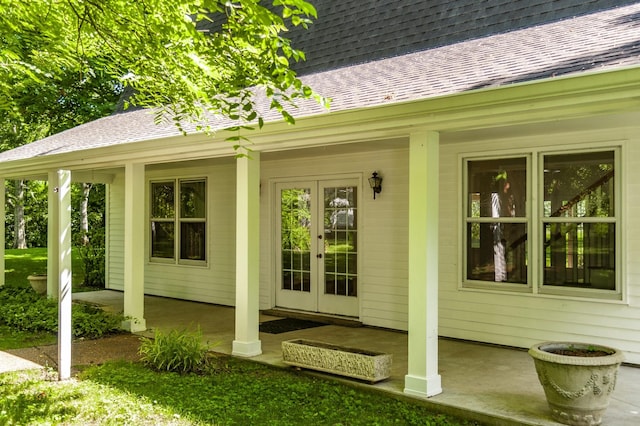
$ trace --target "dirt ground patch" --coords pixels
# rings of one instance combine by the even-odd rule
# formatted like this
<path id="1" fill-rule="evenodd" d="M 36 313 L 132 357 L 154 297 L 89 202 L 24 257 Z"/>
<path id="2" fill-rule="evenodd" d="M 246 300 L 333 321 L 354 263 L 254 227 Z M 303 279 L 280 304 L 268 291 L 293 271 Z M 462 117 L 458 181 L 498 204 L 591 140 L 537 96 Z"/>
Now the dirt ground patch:
<path id="1" fill-rule="evenodd" d="M 100 365 L 107 361 L 116 360 L 120 360 L 135 361 L 139 360 L 138 349 L 140 345 L 140 337 L 132 334 L 127 333 L 115 335 L 93 340 L 77 340 L 72 343 L 72 367 L 91 365 Z M 58 345 L 50 345 L 8 350 L 6 352 L 41 365 L 57 369 Z M 78 371 L 74 367 L 73 371 Z"/>

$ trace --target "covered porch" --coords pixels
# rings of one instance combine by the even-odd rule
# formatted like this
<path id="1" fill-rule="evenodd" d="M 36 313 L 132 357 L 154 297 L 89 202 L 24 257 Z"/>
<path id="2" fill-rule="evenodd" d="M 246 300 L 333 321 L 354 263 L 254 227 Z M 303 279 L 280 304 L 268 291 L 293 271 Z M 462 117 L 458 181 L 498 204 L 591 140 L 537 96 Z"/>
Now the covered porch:
<path id="1" fill-rule="evenodd" d="M 558 424 L 551 420 L 542 389 L 538 382 L 532 360 L 524 350 L 501 347 L 448 339 L 439 339 L 439 368 L 444 390 L 442 394 L 421 401 L 439 411 L 473 419 L 489 424 L 506 425 L 553 425 Z M 319 327 L 277 334 L 259 333 L 263 353 L 250 359 L 282 367 L 281 341 L 300 338 L 316 340 L 358 348 L 391 353 L 393 357 L 392 378 L 373 385 L 347 380 L 351 383 L 402 396 L 407 365 L 407 333 L 371 327 L 350 327 L 335 325 L 328 325 Z M 152 296 L 144 296 L 145 316 L 148 330 L 141 334 L 151 336 L 154 329 L 176 329 L 200 326 L 205 339 L 213 344 L 212 351 L 231 354 L 234 337 L 235 308 Z M 620 371 L 616 390 L 603 420 L 603 424 L 634 425 L 640 421 L 640 403 L 636 397 L 640 392 L 640 369 L 624 365 Z M 110 310 L 121 312 L 124 307 L 123 292 L 105 291 L 74 294 L 74 299 L 98 304 Z M 274 320 L 279 318 L 261 313 L 260 322 Z M 344 380 L 336 376 L 324 375 L 336 380 Z"/>

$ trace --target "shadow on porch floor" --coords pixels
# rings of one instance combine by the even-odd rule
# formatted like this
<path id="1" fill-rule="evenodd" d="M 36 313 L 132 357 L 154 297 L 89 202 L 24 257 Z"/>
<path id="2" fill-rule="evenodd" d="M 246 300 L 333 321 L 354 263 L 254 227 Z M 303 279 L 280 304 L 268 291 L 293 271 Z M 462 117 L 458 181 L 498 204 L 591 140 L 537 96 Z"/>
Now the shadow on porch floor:
<path id="1" fill-rule="evenodd" d="M 445 339 L 439 339 L 439 366 L 444 393 L 422 401 L 437 410 L 494 425 L 558 425 L 550 419 L 543 391 L 537 379 L 533 363 L 526 351 Z M 375 385 L 359 384 L 403 396 L 404 378 L 407 371 L 407 335 L 404 333 L 367 327 L 348 327 L 337 325 L 327 325 L 319 327 L 276 334 L 260 333 L 263 354 L 251 359 L 283 367 L 280 344 L 284 340 L 303 338 L 393 354 L 392 377 Z M 145 296 L 145 317 L 149 330 L 142 334 L 153 335 L 153 329 L 181 328 L 199 325 L 208 342 L 217 343 L 212 349 L 229 355 L 234 337 L 234 308 L 151 296 Z M 616 390 L 603 420 L 604 425 L 628 426 L 640 424 L 640 368 L 623 366 L 620 371 Z M 74 294 L 74 299 L 99 304 L 110 310 L 122 312 L 123 306 L 123 293 L 111 291 Z M 261 313 L 260 322 L 279 318 Z"/>

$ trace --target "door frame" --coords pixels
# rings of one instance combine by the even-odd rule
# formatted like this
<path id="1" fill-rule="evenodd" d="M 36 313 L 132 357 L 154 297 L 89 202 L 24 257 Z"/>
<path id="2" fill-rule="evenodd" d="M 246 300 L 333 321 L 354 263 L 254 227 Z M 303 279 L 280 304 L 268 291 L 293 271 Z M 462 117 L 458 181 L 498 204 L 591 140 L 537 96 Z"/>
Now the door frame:
<path id="1" fill-rule="evenodd" d="M 362 229 L 364 222 L 364 213 L 363 202 L 364 196 L 363 175 L 360 171 L 353 173 L 347 173 L 337 174 L 277 177 L 269 179 L 269 197 L 268 204 L 269 212 L 268 217 L 270 232 L 269 252 L 270 288 L 271 308 L 277 308 L 277 293 L 280 282 L 279 272 L 280 268 L 277 262 L 279 258 L 276 245 L 279 241 L 278 233 L 281 226 L 276 222 L 279 218 L 280 199 L 277 187 L 282 184 L 292 184 L 313 182 L 319 188 L 318 182 L 325 181 L 353 180 L 357 182 L 358 191 L 357 198 L 358 230 L 357 234 L 358 254 L 358 262 L 357 271 L 358 277 L 362 277 L 362 260 L 364 251 L 362 244 Z M 357 316 L 352 318 L 362 318 L 362 301 L 363 288 L 362 281 L 358 279 Z M 286 310 L 301 311 L 319 315 L 335 315 L 337 314 L 326 313 L 294 308 L 280 308 Z M 312 253 L 317 254 L 315 248 Z"/>

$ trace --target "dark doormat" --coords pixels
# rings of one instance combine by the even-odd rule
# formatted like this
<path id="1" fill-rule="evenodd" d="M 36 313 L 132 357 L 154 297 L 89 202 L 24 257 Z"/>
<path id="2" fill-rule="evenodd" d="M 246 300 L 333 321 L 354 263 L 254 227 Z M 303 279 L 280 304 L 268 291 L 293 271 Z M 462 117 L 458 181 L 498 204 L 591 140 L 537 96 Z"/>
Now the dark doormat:
<path id="1" fill-rule="evenodd" d="M 278 334 L 293 331 L 317 327 L 327 325 L 327 324 L 317 322 L 308 320 L 304 320 L 292 318 L 285 318 L 283 319 L 268 321 L 261 323 L 258 331 L 271 334 Z"/>

